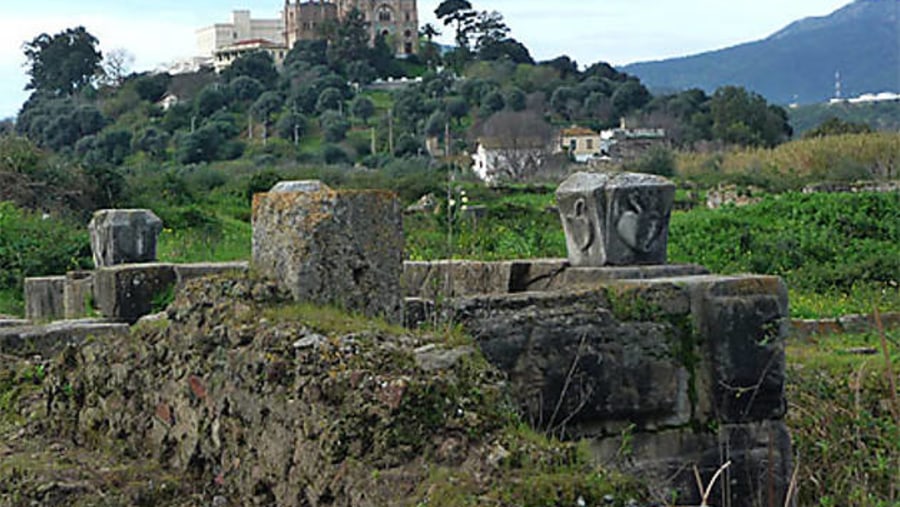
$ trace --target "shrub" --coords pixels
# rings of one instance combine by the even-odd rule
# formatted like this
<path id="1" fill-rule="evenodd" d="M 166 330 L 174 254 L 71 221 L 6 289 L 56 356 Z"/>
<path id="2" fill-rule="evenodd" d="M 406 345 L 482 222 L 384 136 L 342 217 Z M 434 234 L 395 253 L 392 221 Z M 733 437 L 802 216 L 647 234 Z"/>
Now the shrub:
<path id="1" fill-rule="evenodd" d="M 322 155 L 325 163 L 331 165 L 342 164 L 349 163 L 350 159 L 346 151 L 339 146 L 332 144 L 330 144 L 323 147 Z"/>
<path id="2" fill-rule="evenodd" d="M 0 290 L 7 289 L 21 290 L 25 277 L 62 274 L 70 270 L 91 267 L 92 260 L 88 234 L 85 227 L 76 225 L 65 220 L 22 210 L 7 202 L 0 202 Z"/>

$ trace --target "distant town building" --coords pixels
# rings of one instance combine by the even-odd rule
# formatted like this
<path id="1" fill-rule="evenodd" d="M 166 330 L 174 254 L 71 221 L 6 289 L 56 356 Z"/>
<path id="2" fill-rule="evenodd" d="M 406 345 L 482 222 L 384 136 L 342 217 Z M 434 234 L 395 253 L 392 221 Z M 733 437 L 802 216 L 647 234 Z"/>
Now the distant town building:
<path id="1" fill-rule="evenodd" d="M 252 19 L 250 10 L 237 10 L 232 12 L 232 21 L 228 23 L 220 23 L 197 30 L 197 43 L 199 55 L 208 58 L 213 58 L 218 50 L 231 46 L 243 41 L 262 40 L 277 44 L 285 42 L 285 25 L 283 19 Z"/>

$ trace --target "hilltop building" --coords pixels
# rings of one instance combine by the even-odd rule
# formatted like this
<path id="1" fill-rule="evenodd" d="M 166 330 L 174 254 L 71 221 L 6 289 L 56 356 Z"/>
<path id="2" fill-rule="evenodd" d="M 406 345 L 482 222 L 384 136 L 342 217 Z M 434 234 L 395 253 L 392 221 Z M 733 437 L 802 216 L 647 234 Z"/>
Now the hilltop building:
<path id="1" fill-rule="evenodd" d="M 416 0 L 286 0 L 279 19 L 253 19 L 249 10 L 233 10 L 231 23 L 219 23 L 196 30 L 197 42 L 201 64 L 214 66 L 219 72 L 238 57 L 252 51 L 262 50 L 270 53 L 277 64 L 281 63 L 289 50 L 300 40 L 313 40 L 321 37 L 321 28 L 326 22 L 343 20 L 354 8 L 359 10 L 369 25 L 370 40 L 373 44 L 378 36 L 383 36 L 398 56 L 402 57 L 417 53 L 419 21 Z"/>
<path id="2" fill-rule="evenodd" d="M 219 23 L 197 30 L 197 43 L 200 57 L 213 58 L 217 51 L 244 41 L 261 40 L 276 44 L 284 44 L 284 19 L 252 19 L 250 10 L 237 10 L 232 12 L 232 21 L 228 23 Z"/>
<path id="3" fill-rule="evenodd" d="M 340 20 L 345 18 L 354 8 L 358 9 L 369 24 L 371 43 L 380 35 L 384 36 L 399 57 L 417 53 L 418 29 L 418 13 L 416 0 L 322 0 L 305 2 L 285 0 L 283 15 L 285 26 L 285 42 L 290 49 L 298 40 L 309 40 L 319 37 L 318 29 L 326 20 Z"/>

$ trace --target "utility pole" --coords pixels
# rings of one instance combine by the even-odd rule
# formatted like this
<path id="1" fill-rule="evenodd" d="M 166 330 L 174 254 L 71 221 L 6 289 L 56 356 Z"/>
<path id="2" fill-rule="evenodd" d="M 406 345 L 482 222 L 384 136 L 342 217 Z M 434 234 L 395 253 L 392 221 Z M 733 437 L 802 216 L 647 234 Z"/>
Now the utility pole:
<path id="1" fill-rule="evenodd" d="M 394 141 L 393 118 L 393 110 L 389 108 L 388 113 L 389 143 L 389 152 L 392 157 L 394 154 Z"/>

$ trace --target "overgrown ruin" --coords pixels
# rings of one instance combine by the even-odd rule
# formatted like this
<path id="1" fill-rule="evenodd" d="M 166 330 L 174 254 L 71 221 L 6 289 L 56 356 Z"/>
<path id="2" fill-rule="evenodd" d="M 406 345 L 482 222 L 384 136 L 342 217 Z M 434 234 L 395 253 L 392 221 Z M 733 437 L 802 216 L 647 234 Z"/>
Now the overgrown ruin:
<path id="1" fill-rule="evenodd" d="M 784 422 L 784 341 L 788 331 L 788 292 L 780 278 L 765 276 L 716 276 L 699 266 L 666 264 L 666 241 L 672 189 L 664 180 L 632 175 L 598 176 L 577 174 L 560 188 L 560 214 L 569 239 L 570 260 L 403 262 L 399 205 L 390 194 L 332 190 L 317 182 L 284 183 L 254 200 L 254 267 L 269 280 L 254 278 L 247 264 L 201 265 L 123 264 L 26 285 L 29 308 L 62 307 L 29 315 L 33 320 L 82 317 L 97 312 L 93 320 L 0 328 L 0 353 L 20 356 L 61 354 L 62 371 L 49 391 L 49 417 L 61 431 L 90 446 L 118 441 L 129 455 L 151 456 L 168 469 L 189 474 L 215 486 L 220 505 L 401 505 L 430 480 L 427 462 L 467 464 L 477 470 L 510 453 L 503 446 L 465 450 L 465 442 L 496 430 L 496 423 L 474 408 L 510 403 L 532 430 L 569 441 L 586 441 L 592 463 L 638 476 L 658 502 L 700 505 L 694 466 L 705 482 L 725 466 L 709 500 L 710 505 L 741 507 L 784 505 L 792 472 L 790 436 Z M 471 345 L 449 345 L 403 336 L 404 330 L 330 338 L 290 320 L 297 303 L 328 304 L 415 328 L 450 329 L 459 325 L 472 340 Z M 475 399 L 464 374 L 480 356 L 487 360 Z M 446 372 L 446 384 L 420 383 L 421 372 Z M 369 376 L 373 361 L 395 364 L 385 376 Z M 226 276 L 191 282 L 210 273 Z"/>

